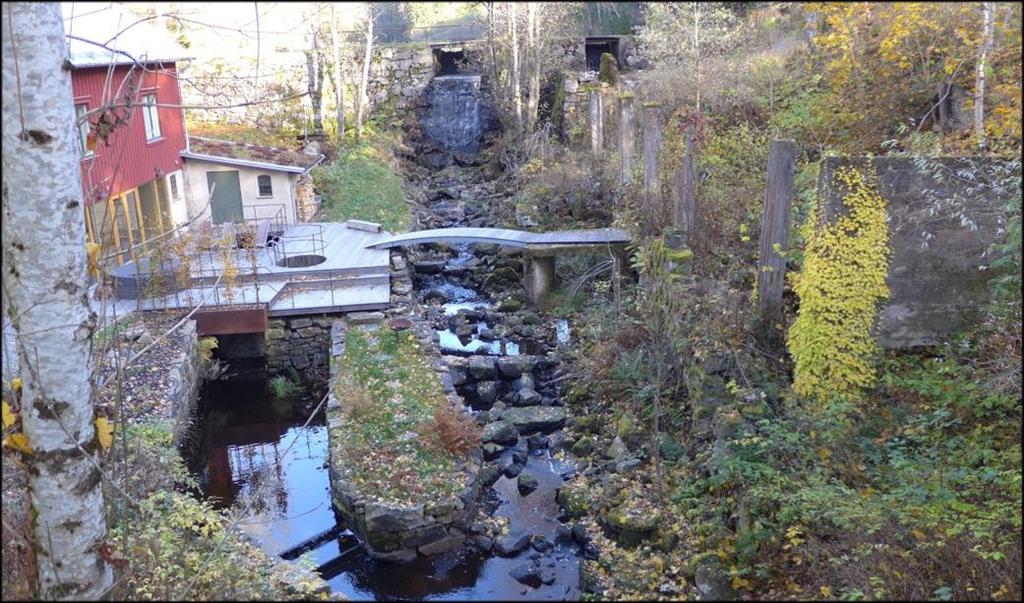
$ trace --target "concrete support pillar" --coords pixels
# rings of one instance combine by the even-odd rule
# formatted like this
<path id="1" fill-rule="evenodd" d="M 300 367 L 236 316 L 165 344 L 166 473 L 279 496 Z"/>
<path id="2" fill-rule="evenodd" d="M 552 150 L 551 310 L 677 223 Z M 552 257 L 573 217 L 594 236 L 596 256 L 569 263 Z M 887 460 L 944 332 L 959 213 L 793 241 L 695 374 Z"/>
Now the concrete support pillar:
<path id="1" fill-rule="evenodd" d="M 644 171 L 644 199 L 640 223 L 643 235 L 650 235 L 658 232 L 663 224 L 661 205 L 660 183 L 658 177 L 658 159 L 661 143 L 661 128 L 659 122 L 659 103 L 649 102 L 643 104 L 642 124 Z"/>
<path id="2" fill-rule="evenodd" d="M 524 272 L 524 285 L 528 303 L 534 307 L 539 309 L 543 307 L 555 284 L 555 256 L 528 256 L 523 259 L 527 261 Z"/>
<path id="3" fill-rule="evenodd" d="M 620 166 L 620 184 L 625 185 L 630 182 L 635 139 L 635 108 L 632 94 L 623 94 L 619 99 L 619 144 Z"/>
<path id="4" fill-rule="evenodd" d="M 589 115 L 591 144 L 592 156 L 596 159 L 600 157 L 603 149 L 603 96 L 600 89 L 592 89 L 589 93 Z"/>

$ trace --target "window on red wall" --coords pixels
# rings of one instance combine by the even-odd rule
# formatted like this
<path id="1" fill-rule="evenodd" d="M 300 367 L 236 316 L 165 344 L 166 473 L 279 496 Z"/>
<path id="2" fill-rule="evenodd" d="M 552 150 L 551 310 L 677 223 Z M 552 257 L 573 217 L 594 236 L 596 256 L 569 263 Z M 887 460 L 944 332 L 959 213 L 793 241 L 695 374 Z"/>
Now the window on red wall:
<path id="1" fill-rule="evenodd" d="M 161 137 L 157 103 L 155 94 L 150 94 L 142 97 L 142 109 L 145 126 L 146 138 L 149 141 L 157 139 Z"/>
<path id="2" fill-rule="evenodd" d="M 75 106 L 76 116 L 76 122 L 78 125 L 80 152 L 83 158 L 93 156 L 93 151 L 88 148 L 88 137 L 90 129 L 90 123 L 84 117 L 88 110 L 87 104 L 79 104 Z"/>

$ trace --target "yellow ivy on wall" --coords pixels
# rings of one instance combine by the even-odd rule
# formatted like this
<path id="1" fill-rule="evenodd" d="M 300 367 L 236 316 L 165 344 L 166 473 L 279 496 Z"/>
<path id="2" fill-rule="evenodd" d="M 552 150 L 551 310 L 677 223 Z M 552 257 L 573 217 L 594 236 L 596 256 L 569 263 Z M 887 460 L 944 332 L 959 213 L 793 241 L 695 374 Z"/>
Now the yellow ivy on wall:
<path id="1" fill-rule="evenodd" d="M 794 393 L 820 402 L 847 397 L 874 385 L 876 378 L 874 363 L 876 344 L 872 333 L 880 302 L 888 298 L 889 292 L 885 279 L 888 271 L 889 245 L 886 204 L 879 194 L 874 180 L 852 168 L 840 168 L 834 177 L 847 186 L 847 192 L 843 200 L 847 212 L 832 223 L 816 229 L 808 240 L 802 272 L 792 275 L 794 289 L 800 300 L 798 317 L 788 334 L 787 346 L 795 362 Z M 819 204 L 816 219 L 820 225 L 823 206 Z"/>

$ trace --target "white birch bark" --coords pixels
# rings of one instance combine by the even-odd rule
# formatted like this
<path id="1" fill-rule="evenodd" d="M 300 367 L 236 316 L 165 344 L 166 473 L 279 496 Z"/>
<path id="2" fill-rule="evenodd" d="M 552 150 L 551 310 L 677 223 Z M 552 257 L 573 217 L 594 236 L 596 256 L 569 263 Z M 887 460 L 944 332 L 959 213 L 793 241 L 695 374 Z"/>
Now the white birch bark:
<path id="1" fill-rule="evenodd" d="M 373 32 L 373 22 L 372 5 L 367 3 L 366 30 L 366 41 L 362 72 L 356 104 L 356 137 L 357 141 L 361 139 L 361 134 L 364 115 L 364 104 L 368 110 L 369 101 L 367 92 L 370 64 L 372 52 Z"/>
<path id="2" fill-rule="evenodd" d="M 528 38 L 527 43 L 529 54 L 530 66 L 528 84 L 528 94 L 526 112 L 526 130 L 531 133 L 536 125 L 539 103 L 540 59 L 539 38 L 537 30 L 538 2 L 529 2 L 527 6 L 527 19 L 528 23 L 527 34 Z"/>
<path id="3" fill-rule="evenodd" d="M 976 80 L 974 100 L 974 115 L 975 129 L 978 147 L 983 150 L 987 147 L 987 143 L 984 128 L 984 100 L 986 79 L 987 57 L 993 43 L 993 22 L 994 2 L 982 2 L 983 15 L 982 32 L 982 39 L 976 69 Z"/>
<path id="4" fill-rule="evenodd" d="M 97 320 L 87 301 L 85 232 L 77 134 L 67 50 L 60 4 L 19 2 L 3 5 L 3 94 L 2 141 L 3 185 L 3 284 L 10 317 L 17 333 L 17 348 L 23 385 L 22 410 L 23 430 L 32 448 L 29 495 L 36 518 L 35 531 L 40 599 L 97 599 L 112 585 L 112 569 L 99 557 L 98 548 L 107 535 L 100 475 L 94 464 L 96 455 L 90 378 L 92 368 L 90 341 Z"/>
<path id="5" fill-rule="evenodd" d="M 511 77 L 512 81 L 516 123 L 517 132 L 522 132 L 523 124 L 523 114 L 520 77 L 518 40 L 517 25 L 517 2 L 508 2 L 511 39 L 511 52 L 512 70 Z"/>
<path id="6" fill-rule="evenodd" d="M 337 134 L 339 141 L 344 138 L 345 125 L 344 102 L 344 77 L 341 62 L 341 46 L 338 31 L 334 5 L 332 2 L 331 9 L 331 28 L 332 48 L 334 65 L 333 69 L 335 90 Z"/>

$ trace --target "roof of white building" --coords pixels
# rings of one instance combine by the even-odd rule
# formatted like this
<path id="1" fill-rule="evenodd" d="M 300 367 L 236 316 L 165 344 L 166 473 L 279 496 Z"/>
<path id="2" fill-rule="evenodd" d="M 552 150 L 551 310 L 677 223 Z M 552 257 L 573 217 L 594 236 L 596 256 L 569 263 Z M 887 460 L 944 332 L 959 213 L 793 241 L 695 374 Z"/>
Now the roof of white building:
<path id="1" fill-rule="evenodd" d="M 171 63 L 189 58 L 187 50 L 172 40 L 170 34 L 157 26 L 154 19 L 136 15 L 120 3 L 108 2 L 63 2 L 62 9 L 64 18 L 65 32 L 68 37 L 71 63 L 76 67 L 104 66 L 112 64 L 151 63 Z"/>

